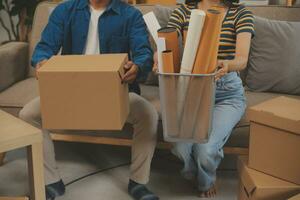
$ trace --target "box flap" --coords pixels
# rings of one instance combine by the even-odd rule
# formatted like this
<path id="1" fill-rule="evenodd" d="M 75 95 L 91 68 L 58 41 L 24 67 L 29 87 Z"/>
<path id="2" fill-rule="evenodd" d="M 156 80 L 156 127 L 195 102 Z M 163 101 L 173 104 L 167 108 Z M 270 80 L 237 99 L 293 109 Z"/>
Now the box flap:
<path id="1" fill-rule="evenodd" d="M 300 185 L 299 185 L 292 183 L 270 176 L 258 171 L 251 169 L 247 166 L 248 161 L 248 157 L 246 156 L 240 156 L 239 159 L 238 164 L 238 168 L 241 178 L 246 189 L 249 194 L 253 194 L 256 190 L 257 193 L 260 190 L 280 189 L 284 188 L 287 189 L 300 189 Z"/>
<path id="2" fill-rule="evenodd" d="M 247 190 L 244 192 L 246 192 L 248 197 L 252 195 L 255 192 L 256 186 L 255 184 L 249 175 L 248 171 L 247 173 L 247 168 L 246 166 L 248 162 L 248 157 L 246 156 L 240 156 L 238 160 L 238 169 L 240 176 L 240 178 L 245 190 Z"/>
<path id="3" fill-rule="evenodd" d="M 289 199 L 287 200 L 300 200 L 300 192 L 299 194 L 293 197 L 292 197 Z"/>
<path id="4" fill-rule="evenodd" d="M 87 72 L 88 71 L 115 72 L 119 71 L 124 65 L 127 60 L 127 54 L 101 54 L 97 55 L 72 55 L 54 56 L 50 58 L 48 62 L 38 71 L 41 72 L 71 72 L 69 71 L 78 72 L 83 71 Z"/>
<path id="5" fill-rule="evenodd" d="M 248 115 L 250 120 L 258 123 L 265 124 L 276 128 L 283 129 L 300 135 L 300 100 L 295 99 L 282 96 L 281 97 L 275 98 L 252 107 L 248 109 Z"/>

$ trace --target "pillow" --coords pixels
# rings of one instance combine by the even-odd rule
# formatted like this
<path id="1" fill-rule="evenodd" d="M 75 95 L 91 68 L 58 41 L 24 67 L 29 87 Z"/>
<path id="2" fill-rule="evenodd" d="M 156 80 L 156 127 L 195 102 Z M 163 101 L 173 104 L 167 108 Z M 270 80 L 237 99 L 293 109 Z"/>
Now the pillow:
<path id="1" fill-rule="evenodd" d="M 8 88 L 15 83 L 19 81 L 24 79 L 25 77 L 28 65 L 28 46 L 26 43 L 20 42 L 10 42 L 0 47 L 0 58 L 1 62 L 0 67 L 0 92 L 3 91 Z"/>
<path id="2" fill-rule="evenodd" d="M 252 41 L 251 48 L 247 70 L 246 85 L 251 91 L 266 92 L 264 91 L 300 95 L 300 22 L 290 22 L 270 20 L 258 17 L 255 17 L 255 29 L 256 35 Z"/>

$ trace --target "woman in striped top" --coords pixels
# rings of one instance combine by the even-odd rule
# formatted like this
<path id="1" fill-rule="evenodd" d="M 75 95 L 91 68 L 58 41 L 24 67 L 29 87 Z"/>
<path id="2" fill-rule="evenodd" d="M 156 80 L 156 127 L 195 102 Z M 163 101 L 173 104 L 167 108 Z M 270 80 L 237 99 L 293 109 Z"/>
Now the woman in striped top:
<path id="1" fill-rule="evenodd" d="M 223 156 L 223 147 L 231 134 L 232 130 L 239 121 L 243 115 L 246 107 L 243 85 L 239 77 L 237 72 L 244 69 L 247 63 L 251 40 L 254 33 L 253 17 L 252 13 L 243 6 L 239 4 L 237 0 L 189 0 L 184 4 L 180 5 L 180 7 L 174 10 L 167 26 L 176 28 L 178 32 L 182 34 L 184 30 L 188 30 L 189 21 L 191 13 L 191 9 L 200 9 L 206 11 L 215 6 L 224 9 L 223 22 L 221 32 L 218 56 L 218 69 L 217 74 L 215 106 L 213 114 L 212 131 L 209 141 L 205 144 L 177 143 L 173 149 L 172 152 L 184 162 L 184 167 L 182 171 L 183 176 L 188 179 L 197 179 L 198 183 L 198 188 L 201 197 L 212 197 L 216 195 L 215 183 L 216 179 L 216 171 Z"/>

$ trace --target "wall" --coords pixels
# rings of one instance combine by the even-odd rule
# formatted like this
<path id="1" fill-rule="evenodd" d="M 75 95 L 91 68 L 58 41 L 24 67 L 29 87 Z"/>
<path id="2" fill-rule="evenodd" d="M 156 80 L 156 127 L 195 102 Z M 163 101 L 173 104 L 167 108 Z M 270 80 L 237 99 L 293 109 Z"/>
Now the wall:
<path id="1" fill-rule="evenodd" d="M 8 36 L 5 30 L 1 25 L 0 28 L 0 45 L 3 42 L 8 40 Z M 9 23 L 8 24 L 9 19 L 7 15 L 4 11 L 1 11 L 0 14 L 0 16 L 3 20 L 6 25 L 9 26 L 10 31 L 11 29 Z M 14 20 L 15 24 L 17 21 L 17 17 L 15 17 Z"/>

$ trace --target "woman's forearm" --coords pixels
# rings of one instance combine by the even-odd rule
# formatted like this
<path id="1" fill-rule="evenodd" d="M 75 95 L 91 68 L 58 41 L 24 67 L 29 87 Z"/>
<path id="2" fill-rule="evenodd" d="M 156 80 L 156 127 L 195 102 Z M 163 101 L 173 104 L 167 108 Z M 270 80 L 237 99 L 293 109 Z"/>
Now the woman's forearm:
<path id="1" fill-rule="evenodd" d="M 245 57 L 236 57 L 236 58 L 232 60 L 228 60 L 227 63 L 228 61 L 228 68 L 229 72 L 238 71 L 240 71 L 246 68 L 248 60 L 248 56 L 247 58 Z"/>

